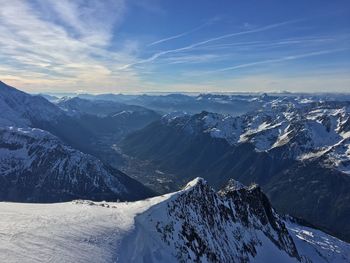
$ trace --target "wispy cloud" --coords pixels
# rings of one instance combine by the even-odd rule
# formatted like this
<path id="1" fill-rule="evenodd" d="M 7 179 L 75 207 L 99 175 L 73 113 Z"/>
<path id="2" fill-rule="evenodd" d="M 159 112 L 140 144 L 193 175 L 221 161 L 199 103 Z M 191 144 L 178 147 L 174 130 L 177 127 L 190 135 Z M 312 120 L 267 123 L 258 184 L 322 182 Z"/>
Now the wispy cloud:
<path id="1" fill-rule="evenodd" d="M 208 21 L 190 30 L 171 36 L 155 41 L 147 45 L 147 47 L 153 46 L 176 39 L 187 36 L 201 30 L 202 29 L 208 26 L 212 25 L 217 22 L 221 20 L 221 18 L 220 16 L 217 16 L 210 18 Z"/>
<path id="2" fill-rule="evenodd" d="M 188 55 L 172 56 L 166 59 L 166 63 L 171 64 L 190 64 L 205 63 L 209 63 L 214 61 L 223 60 L 226 58 L 218 54 L 201 54 L 199 55 Z"/>
<path id="3" fill-rule="evenodd" d="M 77 1 L 61 0 L 59 1 L 40 1 L 40 5 L 47 11 L 50 11 L 52 15 L 56 17 L 62 25 L 64 25 L 75 37 L 80 39 L 87 43 L 94 45 L 104 45 L 109 44 L 111 39 L 113 36 L 113 28 L 116 24 L 120 23 L 125 11 L 125 4 L 122 0 L 112 1 L 109 0 L 105 1 L 94 1 L 90 0 L 86 1 L 76 0 Z"/>
<path id="4" fill-rule="evenodd" d="M 310 37 L 304 38 L 306 37 L 300 38 L 300 37 L 281 39 L 277 40 L 273 40 L 245 41 L 241 42 L 225 43 L 206 45 L 200 48 L 203 50 L 218 50 L 222 49 L 243 48 L 253 48 L 251 49 L 260 48 L 287 46 L 305 45 L 318 44 L 329 44 L 340 40 L 343 41 L 349 41 L 349 37 L 345 38 L 334 37 L 332 36 L 324 37 Z"/>
<path id="5" fill-rule="evenodd" d="M 172 40 L 176 39 L 189 35 L 198 31 L 210 24 L 211 24 L 211 22 L 207 22 L 191 30 L 175 35 L 158 40 L 151 43 L 146 46 L 152 46 L 156 45 Z"/>
<path id="6" fill-rule="evenodd" d="M 238 32 L 223 35 L 213 38 L 212 38 L 202 41 L 183 47 L 175 49 L 167 50 L 156 53 L 150 57 L 146 59 L 142 59 L 132 63 L 122 66 L 121 69 L 126 69 L 139 64 L 151 62 L 164 55 L 176 53 L 192 49 L 212 42 L 237 36 L 241 36 L 243 35 L 261 32 L 284 26 L 290 24 L 296 23 L 302 21 L 300 20 L 289 20 L 291 21 L 287 21 L 279 23 L 272 24 L 265 26 L 249 30 Z"/>
<path id="7" fill-rule="evenodd" d="M 229 67 L 222 68 L 210 71 L 206 71 L 206 73 L 214 73 L 228 71 L 234 70 L 251 67 L 266 64 L 276 63 L 281 62 L 294 60 L 301 59 L 309 57 L 318 56 L 328 54 L 349 50 L 350 48 L 346 48 L 348 49 L 343 49 L 325 50 L 300 54 L 285 56 L 280 58 L 261 60 L 263 61 L 258 61 L 247 63 L 237 65 Z"/>
<path id="8" fill-rule="evenodd" d="M 118 82 L 122 85 L 137 83 L 137 74 L 131 71 L 118 74 L 118 68 L 132 59 L 132 55 L 127 50 L 109 51 L 104 47 L 110 46 L 113 30 L 123 18 L 124 2 L 120 0 L 114 1 L 103 1 L 46 1 L 30 2 L 18 0 L 13 1 L 1 1 L 0 16 L 0 56 L 3 66 L 0 70 L 0 77 L 6 80 L 10 72 L 25 83 L 36 82 L 44 85 L 61 86 L 72 85 L 86 85 L 94 87 L 102 85 L 107 82 L 111 85 Z M 100 22 L 105 16 L 104 23 Z M 32 76 L 27 76 L 30 71 Z M 45 17 L 47 13 L 51 14 Z"/>

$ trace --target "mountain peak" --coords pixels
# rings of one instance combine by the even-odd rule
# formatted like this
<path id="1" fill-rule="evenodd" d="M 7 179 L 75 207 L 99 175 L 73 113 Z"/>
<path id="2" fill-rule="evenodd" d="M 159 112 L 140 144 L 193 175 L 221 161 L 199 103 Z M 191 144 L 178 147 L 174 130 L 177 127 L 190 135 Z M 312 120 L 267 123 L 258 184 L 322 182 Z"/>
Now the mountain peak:
<path id="1" fill-rule="evenodd" d="M 17 89 L 11 86 L 4 82 L 5 81 L 0 80 L 0 87 L 3 88 L 7 88 L 12 90 L 16 90 L 23 93 L 24 92 L 20 91 Z"/>
<path id="2" fill-rule="evenodd" d="M 20 90 L 8 85 L 2 81 L 0 81 L 0 112 L 2 112 L 2 115 L 0 119 L 0 124 L 3 126 L 11 126 L 24 127 L 33 126 L 34 124 L 57 121 L 61 117 L 64 115 L 64 112 L 55 105 L 51 103 L 44 98 L 40 96 L 33 96 Z"/>
<path id="3" fill-rule="evenodd" d="M 0 80 L 0 87 L 3 88 L 14 88 L 8 85 L 4 82 Z"/>
<path id="4" fill-rule="evenodd" d="M 0 80 L 0 86 L 2 93 L 6 95 L 7 96 L 32 96 L 24 92 L 12 86 L 11 86 L 4 82 Z"/>
<path id="5" fill-rule="evenodd" d="M 193 181 L 188 182 L 184 188 L 184 190 L 186 190 L 194 188 L 198 186 L 202 186 L 207 185 L 207 183 L 203 178 L 199 177 L 196 178 L 192 180 Z"/>
<path id="6" fill-rule="evenodd" d="M 185 189 L 159 205 L 155 206 L 135 219 L 142 226 L 138 229 L 156 229 L 160 236 L 155 237 L 156 245 L 163 242 L 167 245 L 162 248 L 172 252 L 162 254 L 171 254 L 176 256 L 178 262 L 203 262 L 249 262 L 251 258 L 260 258 L 259 253 L 267 247 L 273 246 L 277 254 L 282 258 L 292 257 L 294 261 L 300 261 L 300 257 L 294 243 L 283 222 L 278 215 L 274 213 L 268 202 L 261 196 L 245 188 L 240 191 L 235 191 L 230 195 L 221 195 L 208 185 L 204 179 L 197 177 L 186 185 Z M 143 236 L 150 236 L 150 233 L 143 233 Z M 154 249 L 154 244 L 146 250 Z"/>
<path id="7" fill-rule="evenodd" d="M 240 182 L 233 179 L 230 179 L 227 183 L 225 187 L 223 189 L 227 190 L 228 191 L 241 190 L 239 189 L 246 188 L 246 186 L 241 183 Z"/>

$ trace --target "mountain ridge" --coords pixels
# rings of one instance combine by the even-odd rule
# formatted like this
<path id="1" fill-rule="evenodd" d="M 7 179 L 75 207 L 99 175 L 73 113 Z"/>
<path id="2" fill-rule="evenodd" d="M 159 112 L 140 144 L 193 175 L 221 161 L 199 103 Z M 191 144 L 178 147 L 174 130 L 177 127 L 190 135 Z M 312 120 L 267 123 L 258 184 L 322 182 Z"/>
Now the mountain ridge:
<path id="1" fill-rule="evenodd" d="M 134 200 L 153 196 L 154 192 L 145 187 L 140 183 L 118 170 L 90 155 L 91 149 L 96 148 L 93 132 L 77 120 L 66 115 L 64 111 L 41 96 L 33 96 L 0 82 L 0 173 L 1 187 L 0 199 L 10 201 L 39 202 L 54 202 L 71 200 L 77 198 L 84 198 L 98 200 Z M 78 150 L 71 148 L 75 146 Z"/>
<path id="2" fill-rule="evenodd" d="M 95 202 L 84 200 L 77 200 L 69 203 L 47 204 L 30 204 L 0 203 L 0 227 L 3 233 L 0 237 L 0 243 L 7 261 L 19 261 L 34 262 L 38 259 L 45 260 L 62 260 L 66 262 L 131 262 L 135 263 L 158 262 L 260 262 L 264 262 L 343 263 L 348 262 L 350 248 L 348 244 L 319 231 L 296 223 L 291 218 L 287 220 L 276 213 L 258 185 L 247 187 L 233 181 L 219 193 L 208 186 L 204 179 L 195 178 L 181 191 L 136 202 Z M 18 212 L 20 208 L 22 216 L 14 223 L 13 218 Z M 54 247 L 56 253 L 51 253 Z M 41 230 L 38 235 L 37 228 Z M 22 245 L 28 243 L 27 247 Z"/>
<path id="3" fill-rule="evenodd" d="M 66 201 L 78 198 L 86 198 L 94 200 L 108 200 L 112 201 L 121 200 L 131 200 L 142 199 L 154 195 L 154 193 L 136 181 L 128 177 L 121 172 L 104 164 L 93 156 L 85 154 L 68 146 L 52 135 L 42 130 L 25 128 L 11 128 L 0 128 L 0 167 L 1 189 L 0 200 L 5 201 L 44 202 L 51 202 Z"/>
<path id="4" fill-rule="evenodd" d="M 271 199 L 273 204 L 278 211 L 302 218 L 346 240 L 350 240 L 350 229 L 346 222 L 350 209 L 346 201 L 350 197 L 347 190 L 350 185 L 350 180 L 347 174 L 349 166 L 349 151 L 348 128 L 350 103 L 346 102 L 314 102 L 302 103 L 293 98 L 270 101 L 266 104 L 267 109 L 235 117 L 215 113 L 203 112 L 195 115 L 173 114 L 165 115 L 162 120 L 153 123 L 141 130 L 129 135 L 121 144 L 122 151 L 127 155 L 156 164 L 159 169 L 167 173 L 177 175 L 172 177 L 181 181 L 190 179 L 196 176 L 202 176 L 218 190 L 228 179 L 233 178 L 246 184 L 258 182 Z M 242 141 L 242 134 L 247 138 Z M 300 207 L 295 201 L 300 200 Z"/>

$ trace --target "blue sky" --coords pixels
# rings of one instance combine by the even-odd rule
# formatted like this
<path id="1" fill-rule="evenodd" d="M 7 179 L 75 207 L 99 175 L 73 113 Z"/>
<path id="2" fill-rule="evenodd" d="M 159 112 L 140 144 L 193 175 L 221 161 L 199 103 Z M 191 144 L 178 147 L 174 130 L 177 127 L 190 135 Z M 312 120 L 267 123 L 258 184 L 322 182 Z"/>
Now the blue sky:
<path id="1" fill-rule="evenodd" d="M 77 0 L 73 1 L 65 0 L 0 0 L 0 79 L 30 92 L 87 92 L 94 93 L 117 92 L 182 91 L 195 92 L 274 91 L 315 92 L 350 91 L 350 2 L 334 0 L 261 1 L 207 0 L 176 1 L 170 0 Z"/>

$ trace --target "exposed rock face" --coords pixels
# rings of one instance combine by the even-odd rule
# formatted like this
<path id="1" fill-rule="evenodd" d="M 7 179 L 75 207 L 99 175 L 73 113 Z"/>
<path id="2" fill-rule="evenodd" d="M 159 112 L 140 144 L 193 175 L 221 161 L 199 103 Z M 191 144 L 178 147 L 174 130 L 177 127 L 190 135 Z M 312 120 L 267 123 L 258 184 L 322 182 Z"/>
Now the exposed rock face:
<path id="1" fill-rule="evenodd" d="M 176 194 L 165 202 L 153 207 L 135 220 L 141 229 L 149 229 L 156 228 L 159 236 L 179 262 L 250 262 L 254 257 L 259 258 L 261 252 L 272 246 L 274 251 L 282 258 L 296 262 L 302 260 L 289 233 L 282 220 L 271 207 L 267 198 L 257 186 L 248 188 L 233 189 L 231 184 L 217 194 L 204 180 L 197 178 L 190 183 L 183 191 Z"/>
<path id="2" fill-rule="evenodd" d="M 249 187 L 242 187 L 237 188 L 237 182 L 231 180 L 227 186 L 218 193 L 229 202 L 233 210 L 235 210 L 239 221 L 246 227 L 253 227 L 260 230 L 279 248 L 286 251 L 289 255 L 300 259 L 293 241 L 289 234 L 287 229 L 284 223 L 272 207 L 266 195 L 263 193 L 258 185 L 253 185 Z M 249 218 L 255 218 L 258 220 L 249 220 Z"/>

